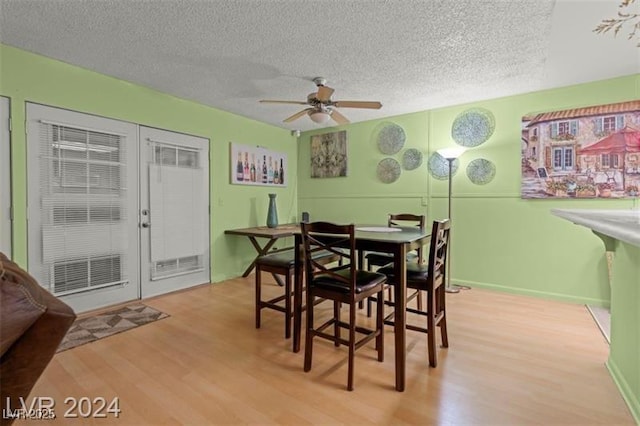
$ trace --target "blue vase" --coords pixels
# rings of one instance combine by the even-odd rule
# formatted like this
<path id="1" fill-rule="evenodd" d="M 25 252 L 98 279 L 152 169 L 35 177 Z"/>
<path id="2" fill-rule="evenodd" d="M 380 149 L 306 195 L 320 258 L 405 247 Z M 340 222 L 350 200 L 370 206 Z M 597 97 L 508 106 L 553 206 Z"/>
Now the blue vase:
<path id="1" fill-rule="evenodd" d="M 269 204 L 267 217 L 267 221 L 266 223 L 268 228 L 274 228 L 278 226 L 278 221 L 276 203 L 276 193 L 269 193 Z"/>

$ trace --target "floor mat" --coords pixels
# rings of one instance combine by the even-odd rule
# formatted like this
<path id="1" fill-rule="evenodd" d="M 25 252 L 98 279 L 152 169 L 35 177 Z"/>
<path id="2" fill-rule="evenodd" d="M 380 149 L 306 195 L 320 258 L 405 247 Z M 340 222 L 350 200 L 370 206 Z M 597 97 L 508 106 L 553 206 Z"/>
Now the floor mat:
<path id="1" fill-rule="evenodd" d="M 130 305 L 116 310 L 76 320 L 67 333 L 57 350 L 59 352 L 66 350 L 110 336 L 168 317 L 169 315 L 143 304 Z"/>

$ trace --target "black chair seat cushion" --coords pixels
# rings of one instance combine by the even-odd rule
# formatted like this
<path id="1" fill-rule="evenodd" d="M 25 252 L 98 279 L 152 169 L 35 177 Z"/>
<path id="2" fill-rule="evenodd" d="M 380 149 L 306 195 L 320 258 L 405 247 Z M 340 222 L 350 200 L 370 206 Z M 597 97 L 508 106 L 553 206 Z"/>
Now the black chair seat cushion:
<path id="1" fill-rule="evenodd" d="M 393 262 L 393 255 L 386 253 L 370 252 L 365 257 L 370 265 L 381 266 L 386 265 Z M 415 261 L 418 257 L 417 253 L 411 252 L 406 255 L 407 261 Z"/>
<path id="2" fill-rule="evenodd" d="M 422 265 L 415 263 L 407 263 L 407 284 L 414 288 L 420 287 L 421 283 L 425 283 L 428 276 L 428 270 L 427 265 Z M 387 278 L 389 284 L 394 284 L 395 280 L 395 276 L 393 264 L 379 269 L 378 272 L 384 274 Z M 440 275 L 439 271 L 437 275 Z"/>
<path id="3" fill-rule="evenodd" d="M 356 270 L 356 293 L 361 293 L 370 289 L 383 282 L 387 277 L 381 273 L 361 270 Z M 335 279 L 330 274 L 320 274 L 315 277 L 312 282 L 312 285 L 324 289 L 346 293 L 350 293 L 349 284 Z M 337 274 L 348 279 L 350 275 L 350 271 L 348 269 L 344 269 L 337 272 Z"/>
<path id="4" fill-rule="evenodd" d="M 295 253 L 293 249 L 267 254 L 259 257 L 256 262 L 262 266 L 267 266 L 285 268 L 293 268 L 295 261 Z M 333 257 L 337 255 L 325 250 L 323 251 L 314 252 L 313 258 L 317 260 Z"/>

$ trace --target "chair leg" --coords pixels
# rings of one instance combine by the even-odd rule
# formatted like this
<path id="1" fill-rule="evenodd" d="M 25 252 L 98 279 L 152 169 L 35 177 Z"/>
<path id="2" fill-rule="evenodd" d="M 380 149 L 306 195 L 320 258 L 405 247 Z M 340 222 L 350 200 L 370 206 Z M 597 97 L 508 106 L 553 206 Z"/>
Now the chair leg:
<path id="1" fill-rule="evenodd" d="M 448 348 L 448 343 L 447 324 L 445 298 L 445 292 L 444 287 L 439 287 L 437 291 L 439 295 L 440 306 L 438 310 L 442 313 L 442 318 L 439 325 L 441 332 L 442 347 Z"/>
<path id="2" fill-rule="evenodd" d="M 285 338 L 287 339 L 291 337 L 291 323 L 293 318 L 292 305 L 291 281 L 292 273 L 287 273 L 285 280 L 285 333 Z"/>
<path id="3" fill-rule="evenodd" d="M 428 292 L 427 297 L 427 306 L 428 310 L 427 321 L 427 332 L 429 365 L 435 368 L 437 365 L 436 343 L 435 318 L 437 314 L 436 309 L 436 297 L 432 292 Z"/>
<path id="4" fill-rule="evenodd" d="M 339 347 L 340 345 L 339 339 L 340 337 L 340 326 L 339 324 L 341 315 L 340 314 L 340 310 L 341 306 L 339 301 L 334 301 L 334 335 L 335 339 L 334 342 L 334 346 Z"/>
<path id="5" fill-rule="evenodd" d="M 382 289 L 378 293 L 377 311 L 376 324 L 376 332 L 378 333 L 376 337 L 376 348 L 378 352 L 378 361 L 383 363 L 384 359 L 384 290 Z"/>
<path id="6" fill-rule="evenodd" d="M 422 291 L 418 291 L 417 300 L 417 308 L 418 310 L 423 311 L 423 297 Z"/>
<path id="7" fill-rule="evenodd" d="M 255 326 L 258 330 L 261 325 L 261 272 L 260 268 L 256 268 L 255 277 Z"/>
<path id="8" fill-rule="evenodd" d="M 372 301 L 372 300 L 369 296 L 366 301 L 367 305 L 367 313 L 366 311 L 367 317 L 371 317 Z"/>
<path id="9" fill-rule="evenodd" d="M 347 389 L 352 392 L 354 388 L 353 384 L 354 378 L 354 367 L 355 345 L 355 341 L 356 337 L 355 330 L 356 313 L 354 304 L 350 304 L 349 309 L 349 344 L 348 367 L 348 380 Z"/>
<path id="10" fill-rule="evenodd" d="M 313 329 L 314 320 L 313 316 L 314 310 L 314 300 L 313 293 L 311 289 L 307 288 L 306 293 L 306 323 L 305 344 L 304 367 L 304 371 L 307 372 L 311 370 L 312 360 L 312 350 L 314 330 Z"/>

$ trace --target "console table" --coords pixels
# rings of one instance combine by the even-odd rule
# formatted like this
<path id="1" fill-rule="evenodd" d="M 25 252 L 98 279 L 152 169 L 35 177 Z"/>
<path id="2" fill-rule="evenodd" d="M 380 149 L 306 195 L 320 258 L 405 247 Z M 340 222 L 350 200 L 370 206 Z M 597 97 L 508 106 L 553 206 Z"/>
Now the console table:
<path id="1" fill-rule="evenodd" d="M 640 425 L 640 210 L 605 210 L 551 209 L 552 214 L 588 228 L 603 241 L 607 257 L 611 290 L 610 308 L 611 312 L 611 336 L 609 357 L 606 364 L 609 371 L 636 420 Z"/>

